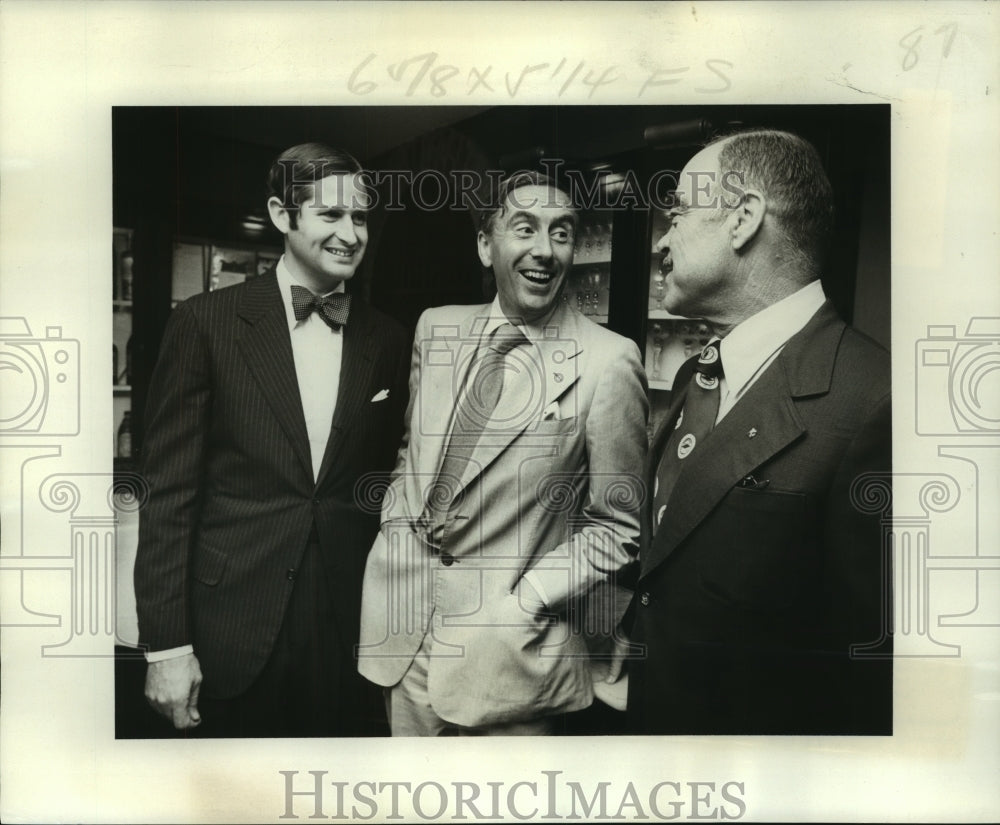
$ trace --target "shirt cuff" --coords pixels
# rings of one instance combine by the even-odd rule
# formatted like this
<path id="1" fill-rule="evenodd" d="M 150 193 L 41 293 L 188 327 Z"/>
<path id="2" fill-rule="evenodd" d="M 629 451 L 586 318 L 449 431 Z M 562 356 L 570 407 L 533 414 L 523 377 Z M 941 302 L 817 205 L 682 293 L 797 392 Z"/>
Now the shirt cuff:
<path id="1" fill-rule="evenodd" d="M 549 606 L 549 600 L 545 589 L 541 581 L 541 577 L 537 575 L 535 570 L 529 570 L 524 573 L 522 578 L 526 580 L 532 587 L 543 604 Z"/>
<path id="2" fill-rule="evenodd" d="M 151 652 L 147 651 L 145 655 L 147 663 L 153 663 L 181 657 L 189 654 L 193 654 L 193 645 L 190 644 L 179 647 Z"/>

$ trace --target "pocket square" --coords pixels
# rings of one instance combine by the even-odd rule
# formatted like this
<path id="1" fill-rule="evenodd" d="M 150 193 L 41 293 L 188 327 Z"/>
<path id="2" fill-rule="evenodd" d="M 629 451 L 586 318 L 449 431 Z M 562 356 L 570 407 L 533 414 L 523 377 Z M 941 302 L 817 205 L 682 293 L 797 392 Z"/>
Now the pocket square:
<path id="1" fill-rule="evenodd" d="M 389 389 L 382 389 L 371 399 L 371 403 L 379 402 L 385 400 L 389 397 Z"/>
<path id="2" fill-rule="evenodd" d="M 559 409 L 558 402 L 553 402 L 544 409 L 542 413 L 541 420 L 544 421 L 559 420 Z"/>

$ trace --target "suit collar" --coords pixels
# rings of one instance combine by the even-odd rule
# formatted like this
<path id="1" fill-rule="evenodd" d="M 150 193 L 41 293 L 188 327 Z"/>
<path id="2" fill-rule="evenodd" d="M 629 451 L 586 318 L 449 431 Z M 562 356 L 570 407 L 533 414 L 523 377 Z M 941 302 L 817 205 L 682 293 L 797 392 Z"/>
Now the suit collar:
<path id="1" fill-rule="evenodd" d="M 830 390 L 837 353 L 846 325 L 838 316 L 831 302 L 827 299 L 803 329 L 788 342 L 778 361 L 782 364 L 787 380 L 790 394 L 796 398 L 825 394 Z"/>
<path id="2" fill-rule="evenodd" d="M 800 331 L 806 326 L 826 300 L 819 280 L 815 280 L 798 289 L 791 294 L 751 316 L 736 326 L 721 340 L 720 353 L 725 371 L 725 382 L 731 397 L 738 399 L 748 384 L 767 367 L 774 356 Z"/>
<path id="3" fill-rule="evenodd" d="M 367 394 L 372 384 L 372 376 L 377 364 L 376 351 L 379 343 L 375 334 L 376 324 L 370 308 L 362 301 L 356 299 L 352 301 L 350 318 L 343 331 L 344 336 L 338 396 L 329 437 L 316 481 L 317 487 L 322 484 L 331 471 L 344 444 L 352 421 L 358 421 L 369 412 L 367 408 L 371 401 Z"/>
<path id="4" fill-rule="evenodd" d="M 249 368 L 291 444 L 304 472 L 312 479 L 312 463 L 305 420 L 301 402 L 286 316 L 274 268 L 267 273 L 245 283 L 237 313 L 247 323 L 239 335 L 238 343 Z"/>
<path id="5" fill-rule="evenodd" d="M 270 272 L 246 282 L 237 312 L 247 325 L 239 337 L 239 345 L 260 389 L 290 441 L 307 477 L 312 481 L 313 471 L 307 431 L 296 374 L 286 313 L 273 267 Z M 317 487 L 329 473 L 343 442 L 350 421 L 365 413 L 364 406 L 369 400 L 364 398 L 375 364 L 374 351 L 377 345 L 374 316 L 364 301 L 354 300 L 350 319 L 344 330 L 344 343 L 337 405 L 333 413 L 331 432 L 316 480 Z"/>
<path id="6" fill-rule="evenodd" d="M 251 324 L 255 324 L 270 314 L 284 314 L 283 305 L 274 266 L 267 273 L 251 279 L 245 283 L 238 310 L 239 316 Z"/>

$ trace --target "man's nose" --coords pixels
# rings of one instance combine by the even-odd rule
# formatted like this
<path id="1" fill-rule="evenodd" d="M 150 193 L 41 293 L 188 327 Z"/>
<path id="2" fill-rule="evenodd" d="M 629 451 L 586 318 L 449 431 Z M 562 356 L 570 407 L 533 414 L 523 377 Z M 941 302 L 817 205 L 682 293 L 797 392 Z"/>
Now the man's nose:
<path id="1" fill-rule="evenodd" d="M 356 227 L 351 216 L 345 215 L 338 220 L 334 226 L 334 231 L 338 238 L 345 242 L 353 245 L 357 243 Z"/>
<path id="2" fill-rule="evenodd" d="M 669 241 L 670 229 L 662 235 L 656 243 L 654 249 L 656 252 L 661 253 L 665 252 L 669 250 Z"/>
<path id="3" fill-rule="evenodd" d="M 544 259 L 548 259 L 552 257 L 552 245 L 551 240 L 548 234 L 544 232 L 537 232 L 535 237 L 531 252 L 533 256 Z"/>

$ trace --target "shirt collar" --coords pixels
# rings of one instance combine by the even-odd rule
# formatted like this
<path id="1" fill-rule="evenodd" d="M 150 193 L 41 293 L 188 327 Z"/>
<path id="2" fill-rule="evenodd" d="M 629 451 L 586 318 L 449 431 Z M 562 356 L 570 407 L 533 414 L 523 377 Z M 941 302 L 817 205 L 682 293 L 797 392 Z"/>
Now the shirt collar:
<path id="1" fill-rule="evenodd" d="M 296 285 L 305 287 L 289 270 L 282 255 L 275 268 L 278 284 L 290 329 L 294 329 L 298 325 L 308 320 L 298 321 L 295 317 L 291 297 L 291 285 Z M 345 292 L 345 281 L 340 281 L 336 287 L 322 296 Z"/>
<path id="2" fill-rule="evenodd" d="M 482 330 L 481 339 L 489 338 L 502 324 L 511 323 L 524 334 L 527 339 L 532 343 L 543 338 L 545 328 L 553 317 L 558 307 L 558 301 L 546 317 L 539 322 L 516 324 L 506 317 L 500 305 L 498 294 L 490 305 L 488 319 Z"/>
<path id="3" fill-rule="evenodd" d="M 721 341 L 720 352 L 725 379 L 731 392 L 739 393 L 761 368 L 787 341 L 804 327 L 826 300 L 820 281 L 814 280 L 794 293 L 764 309 L 739 324 Z"/>

